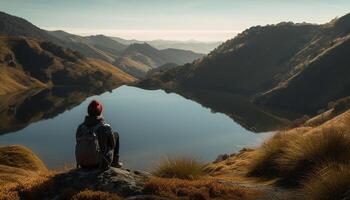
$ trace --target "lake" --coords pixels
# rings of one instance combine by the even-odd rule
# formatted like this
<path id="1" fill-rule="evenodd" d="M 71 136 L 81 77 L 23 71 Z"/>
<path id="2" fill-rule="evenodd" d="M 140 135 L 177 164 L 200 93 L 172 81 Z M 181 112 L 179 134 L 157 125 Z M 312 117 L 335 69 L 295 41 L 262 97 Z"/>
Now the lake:
<path id="1" fill-rule="evenodd" d="M 96 99 L 102 102 L 104 106 L 103 114 L 106 120 L 120 135 L 121 146 L 120 151 L 121 160 L 126 167 L 133 169 L 149 170 L 164 156 L 193 156 L 204 162 L 211 162 L 220 154 L 238 152 L 242 147 L 257 146 L 272 133 L 261 133 L 257 134 L 247 130 L 224 114 L 215 113 L 195 102 L 173 93 L 167 93 L 161 90 L 145 90 L 128 86 L 122 86 L 112 91 L 86 98 L 77 98 L 80 100 L 57 112 L 45 112 L 50 106 L 63 107 L 58 104 L 64 100 L 62 96 L 59 101 L 51 95 L 49 99 L 51 103 L 27 103 L 25 108 L 10 108 L 15 112 L 11 116 L 11 120 L 5 119 L 20 127 L 10 131 L 12 127 L 6 127 L 6 134 L 0 136 L 0 145 L 21 144 L 33 150 L 45 163 L 50 168 L 58 168 L 66 165 L 72 165 L 75 161 L 74 155 L 75 133 L 77 127 L 83 120 L 86 114 L 87 106 L 92 99 Z M 40 112 L 35 110 L 35 117 L 24 117 L 21 115 L 31 115 L 29 110 L 33 110 L 33 106 L 41 108 Z M 42 101 L 43 97 L 37 97 L 38 101 Z M 64 99 L 76 97 L 72 95 Z M 22 126 L 18 124 L 25 121 Z"/>

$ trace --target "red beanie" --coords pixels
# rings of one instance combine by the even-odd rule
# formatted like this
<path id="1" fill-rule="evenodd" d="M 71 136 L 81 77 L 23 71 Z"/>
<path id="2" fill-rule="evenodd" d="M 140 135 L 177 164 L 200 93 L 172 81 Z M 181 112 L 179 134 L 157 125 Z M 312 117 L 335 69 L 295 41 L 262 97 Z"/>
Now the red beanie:
<path id="1" fill-rule="evenodd" d="M 91 101 L 91 102 L 88 107 L 88 114 L 91 116 L 100 116 L 102 112 L 103 108 L 102 104 L 96 100 L 95 100 Z"/>

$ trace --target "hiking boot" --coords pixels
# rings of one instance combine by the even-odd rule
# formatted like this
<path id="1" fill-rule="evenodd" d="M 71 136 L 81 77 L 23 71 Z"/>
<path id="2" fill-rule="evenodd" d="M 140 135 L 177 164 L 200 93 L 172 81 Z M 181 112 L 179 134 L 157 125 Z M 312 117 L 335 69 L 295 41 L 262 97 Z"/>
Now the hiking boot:
<path id="1" fill-rule="evenodd" d="M 123 164 L 124 163 L 118 162 L 113 162 L 111 165 L 111 167 L 120 168 L 122 168 Z"/>

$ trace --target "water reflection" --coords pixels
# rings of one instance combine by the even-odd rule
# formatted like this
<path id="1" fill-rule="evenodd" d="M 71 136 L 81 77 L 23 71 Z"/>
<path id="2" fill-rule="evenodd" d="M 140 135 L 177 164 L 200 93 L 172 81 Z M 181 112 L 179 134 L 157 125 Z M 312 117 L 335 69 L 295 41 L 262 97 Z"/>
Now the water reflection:
<path id="1" fill-rule="evenodd" d="M 42 120 L 52 118 L 65 111 L 73 108 L 78 105 L 88 97 L 93 95 L 102 93 L 104 91 L 96 90 L 90 90 L 82 88 L 70 87 L 58 87 L 50 89 L 28 91 L 2 96 L 0 96 L 0 135 L 3 134 L 16 131 L 24 128 L 30 124 Z"/>
<path id="2" fill-rule="evenodd" d="M 91 99 L 97 99 L 104 103 L 104 117 L 121 136 L 121 159 L 127 167 L 135 169 L 148 169 L 161 157 L 165 155 L 192 155 L 198 157 L 203 161 L 212 161 L 219 154 L 238 151 L 243 147 L 257 144 L 270 134 L 256 134 L 236 123 L 225 114 L 215 113 L 195 102 L 173 93 L 168 94 L 161 90 L 152 91 L 126 86 L 122 86 L 109 93 L 87 97 L 96 91 L 67 90 L 63 88 L 57 88 L 53 90 L 37 91 L 25 96 L 18 94 L 1 99 L 1 133 L 12 133 L 0 136 L 0 145 L 22 144 L 30 148 L 51 168 L 62 166 L 66 163 L 70 164 L 74 163 L 74 156 L 75 132 L 77 125 L 81 123 L 86 113 L 86 108 Z"/>

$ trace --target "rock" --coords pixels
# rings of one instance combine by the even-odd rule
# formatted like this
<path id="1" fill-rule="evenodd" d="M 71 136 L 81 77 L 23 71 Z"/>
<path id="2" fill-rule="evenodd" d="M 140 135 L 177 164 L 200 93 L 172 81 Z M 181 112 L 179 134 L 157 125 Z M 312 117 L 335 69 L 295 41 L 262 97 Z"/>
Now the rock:
<path id="1" fill-rule="evenodd" d="M 215 163 L 217 163 L 225 160 L 229 158 L 230 156 L 227 154 L 221 154 L 223 155 L 219 155 L 214 162 Z"/>
<path id="2" fill-rule="evenodd" d="M 148 177 L 152 176 L 152 174 L 148 172 L 139 170 L 135 170 L 134 173 L 137 175 L 143 176 L 148 178 Z"/>
<path id="3" fill-rule="evenodd" d="M 139 174 L 124 169 L 116 168 L 111 168 L 105 171 L 95 170 L 91 170 L 75 169 L 70 171 L 66 173 L 59 174 L 52 178 L 52 183 L 55 188 L 60 188 L 59 191 L 62 191 L 66 188 L 71 188 L 75 190 L 83 190 L 88 189 L 98 191 L 103 191 L 115 193 L 123 197 L 128 197 L 142 194 L 144 184 L 148 177 L 146 174 L 147 173 Z"/>

